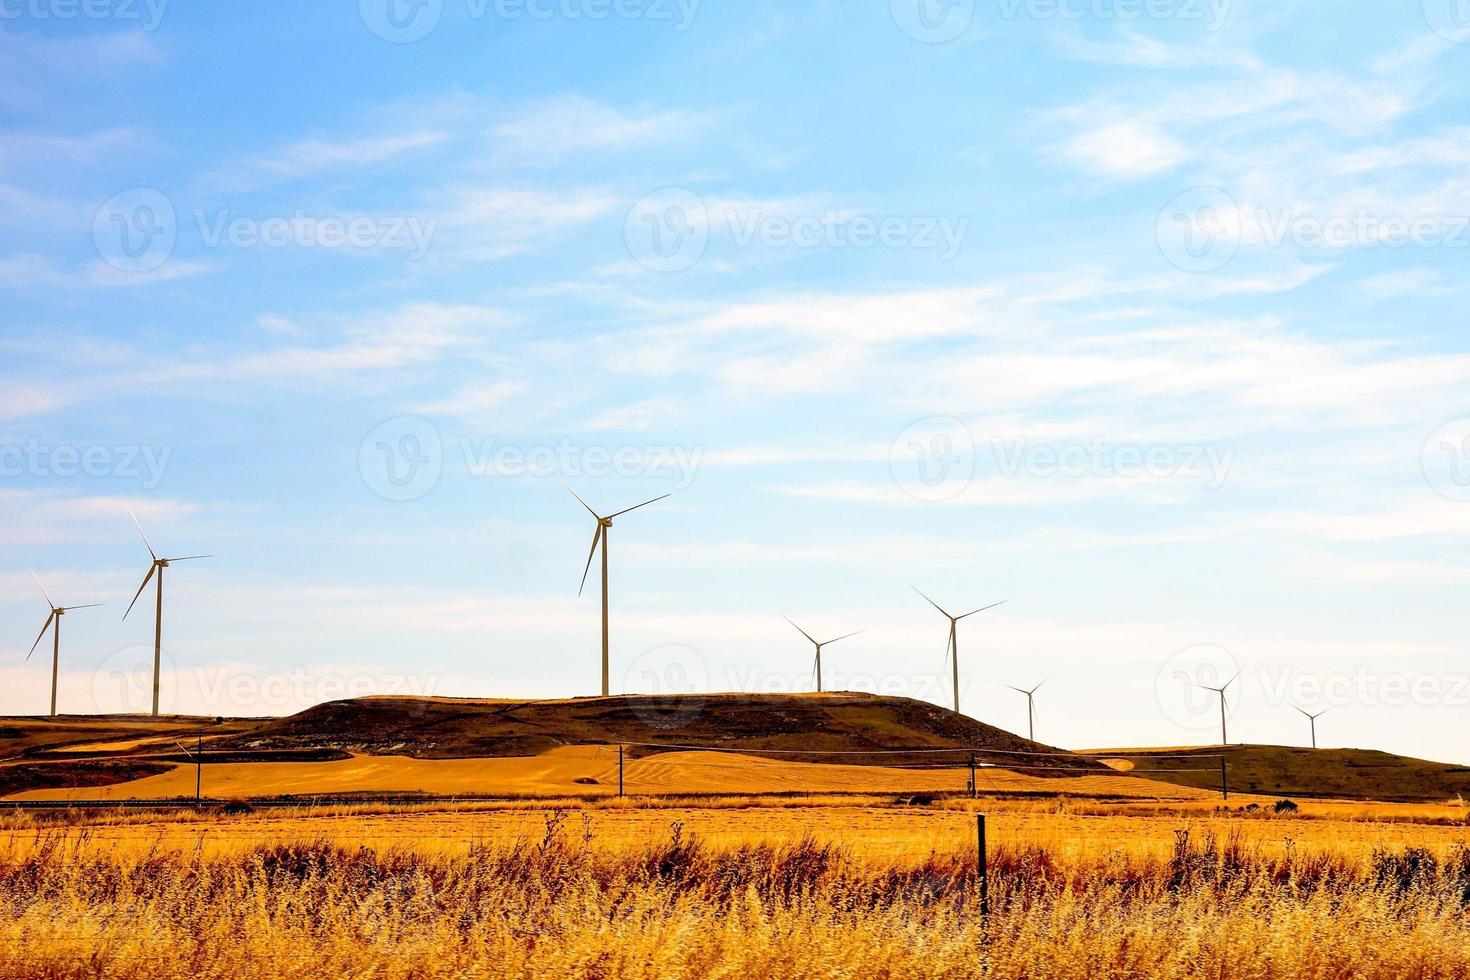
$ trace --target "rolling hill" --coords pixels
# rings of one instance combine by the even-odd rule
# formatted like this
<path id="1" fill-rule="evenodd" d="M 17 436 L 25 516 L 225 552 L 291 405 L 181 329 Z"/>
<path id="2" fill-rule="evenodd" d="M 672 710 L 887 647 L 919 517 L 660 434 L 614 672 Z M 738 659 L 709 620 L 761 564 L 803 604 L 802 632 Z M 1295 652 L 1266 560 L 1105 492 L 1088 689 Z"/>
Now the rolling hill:
<path id="1" fill-rule="evenodd" d="M 1184 786 L 1207 789 L 1219 789 L 1218 756 L 1225 755 L 1231 792 L 1291 797 L 1375 800 L 1387 802 L 1440 802 L 1460 797 L 1470 798 L 1470 767 L 1427 761 L 1367 749 L 1320 749 L 1246 744 L 1242 745 L 1172 749 L 1084 750 L 1081 754 L 1108 763 L 1121 771 Z M 1166 772 L 1170 769 L 1203 769 L 1203 772 Z"/>
<path id="2" fill-rule="evenodd" d="M 317 780 L 336 786 L 483 785 L 493 769 L 518 793 L 543 777 L 561 787 L 603 783 L 621 745 L 630 764 L 679 757 L 684 770 L 639 765 L 650 786 L 704 785 L 701 772 L 717 783 L 720 755 L 744 758 L 741 775 L 759 774 L 759 786 L 818 781 L 814 772 L 803 778 L 800 766 L 811 763 L 845 767 L 839 784 L 851 785 L 853 772 L 866 767 L 883 786 L 915 785 L 900 773 L 917 769 L 964 769 L 972 752 L 978 764 L 1011 768 L 1031 782 L 1082 777 L 1118 779 L 1104 763 L 1033 742 L 925 702 L 860 694 L 784 695 L 720 694 L 676 697 L 628 696 L 535 701 L 378 697 L 329 702 L 281 719 L 144 718 L 129 716 L 0 719 L 0 795 L 37 790 L 97 788 L 149 780 L 161 789 L 175 784 L 168 774 L 193 766 L 196 740 L 203 739 L 207 769 L 237 785 L 305 786 Z M 581 747 L 600 753 L 598 765 L 579 776 L 568 764 L 568 750 Z M 509 766 L 488 763 L 513 759 L 548 761 Z M 426 765 L 472 760 L 474 765 Z"/>

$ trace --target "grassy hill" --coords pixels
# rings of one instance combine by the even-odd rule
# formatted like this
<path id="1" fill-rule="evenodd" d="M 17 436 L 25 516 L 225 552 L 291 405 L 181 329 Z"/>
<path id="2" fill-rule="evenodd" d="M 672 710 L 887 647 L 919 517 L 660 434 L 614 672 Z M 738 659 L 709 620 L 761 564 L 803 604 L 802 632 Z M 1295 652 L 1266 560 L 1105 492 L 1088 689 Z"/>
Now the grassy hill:
<path id="1" fill-rule="evenodd" d="M 1086 750 L 1081 754 L 1106 762 L 1122 771 L 1179 785 L 1208 789 L 1219 789 L 1218 756 L 1225 755 L 1230 791 L 1283 796 L 1377 800 L 1388 802 L 1440 802 L 1460 796 L 1470 798 L 1470 767 L 1433 762 L 1364 749 L 1317 749 L 1261 745 L 1236 745 L 1232 746 L 1149 750 Z M 1201 772 L 1165 772 L 1170 769 L 1205 769 Z"/>
<path id="2" fill-rule="evenodd" d="M 1036 743 L 923 701 L 863 694 L 823 694 L 721 694 L 661 697 L 637 695 L 532 701 L 381 697 L 329 702 L 220 741 L 219 746 L 242 750 L 335 749 L 380 755 L 405 755 L 427 759 L 536 755 L 566 745 L 654 743 L 658 746 L 782 750 L 785 760 L 868 765 L 962 764 L 963 754 L 886 756 L 883 749 L 973 749 L 978 762 L 1024 765 L 1043 775 L 1049 770 L 1086 768 L 1106 772 L 1101 763 Z M 635 758 L 659 752 L 657 747 L 632 745 L 629 750 Z"/>
<path id="3" fill-rule="evenodd" d="M 0 719 L 0 795 L 33 790 L 106 786 L 191 766 L 196 739 L 203 738 L 208 766 L 326 763 L 359 756 L 400 757 L 423 761 L 542 757 L 569 747 L 625 745 L 630 762 L 693 748 L 733 751 L 778 750 L 769 760 L 785 764 L 807 762 L 863 767 L 964 767 L 972 750 L 977 762 L 1016 768 L 1031 778 L 1114 775 L 1104 763 L 1035 743 L 923 701 L 858 694 L 786 695 L 718 694 L 674 697 L 632 696 L 532 701 L 431 698 L 378 697 L 329 702 L 284 718 L 250 719 L 120 716 Z M 946 749 L 958 752 L 891 754 L 894 749 Z"/>

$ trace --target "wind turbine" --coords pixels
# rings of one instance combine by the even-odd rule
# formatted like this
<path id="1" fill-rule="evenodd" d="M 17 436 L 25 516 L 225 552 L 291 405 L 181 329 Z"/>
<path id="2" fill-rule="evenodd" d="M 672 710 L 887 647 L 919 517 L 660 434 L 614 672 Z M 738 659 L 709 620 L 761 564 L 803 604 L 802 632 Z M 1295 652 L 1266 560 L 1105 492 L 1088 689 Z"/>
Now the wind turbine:
<path id="1" fill-rule="evenodd" d="M 1200 688 L 1217 693 L 1220 699 L 1220 714 L 1222 738 L 1221 745 L 1226 747 L 1228 743 L 1226 736 L 1226 703 L 1225 692 L 1240 676 L 1239 672 L 1219 688 L 1196 684 Z"/>
<path id="2" fill-rule="evenodd" d="M 67 612 L 72 610 L 97 607 L 102 604 L 91 604 L 68 607 L 57 606 L 49 597 L 37 576 L 32 570 L 31 574 L 50 607 L 50 613 L 37 638 L 27 655 L 27 662 L 36 649 L 48 628 L 52 628 L 54 622 L 53 639 L 53 657 L 50 708 L 50 717 L 57 717 L 57 690 L 59 667 L 59 636 L 61 617 Z"/>
<path id="3" fill-rule="evenodd" d="M 1046 681 L 1044 680 L 1029 690 L 1007 685 L 1010 689 L 1019 693 L 1026 697 L 1027 701 L 1028 715 L 1028 739 L 1034 742 L 1034 694 Z"/>
<path id="4" fill-rule="evenodd" d="M 957 623 L 961 620 L 1004 604 L 1007 600 L 1003 600 L 957 616 L 951 614 L 941 607 L 931 598 L 913 586 L 915 592 L 920 595 L 950 621 L 950 627 L 946 653 L 947 658 L 953 651 L 953 684 L 954 710 L 956 714 L 960 713 L 959 698 L 959 681 L 957 639 Z"/>
<path id="5" fill-rule="evenodd" d="M 822 648 L 826 646 L 856 635 L 863 631 L 857 631 L 826 641 L 818 641 L 788 617 L 783 617 L 815 646 L 815 672 L 817 693 L 822 693 L 821 654 Z"/>
<path id="6" fill-rule="evenodd" d="M 175 558 L 159 558 L 152 548 L 135 515 L 130 511 L 130 515 L 152 557 L 152 563 L 139 588 L 124 615 L 124 621 L 151 579 L 157 576 L 155 633 L 152 687 L 152 716 L 157 717 L 159 713 L 159 678 L 161 658 L 161 645 L 163 610 L 163 571 L 173 562 L 213 557 L 209 555 L 190 556 Z"/>
<path id="7" fill-rule="evenodd" d="M 608 559 L 607 544 L 608 534 L 615 518 L 671 496 L 671 494 L 664 494 L 623 510 L 604 516 L 597 513 L 578 495 L 563 483 L 565 487 L 597 521 L 597 525 L 578 595 L 582 595 L 593 558 L 596 554 L 600 542 L 602 546 L 601 564 L 602 580 L 602 637 L 601 690 L 604 697 L 609 696 L 609 637 L 608 626 L 609 618 Z"/>
<path id="8" fill-rule="evenodd" d="M 1317 748 L 1317 742 L 1315 730 L 1315 720 L 1332 709 L 1330 707 L 1326 708 L 1314 714 L 1310 713 L 1299 707 L 1293 706 L 1295 709 L 1309 720 L 1311 731 L 1311 742 L 1313 750 Z"/>

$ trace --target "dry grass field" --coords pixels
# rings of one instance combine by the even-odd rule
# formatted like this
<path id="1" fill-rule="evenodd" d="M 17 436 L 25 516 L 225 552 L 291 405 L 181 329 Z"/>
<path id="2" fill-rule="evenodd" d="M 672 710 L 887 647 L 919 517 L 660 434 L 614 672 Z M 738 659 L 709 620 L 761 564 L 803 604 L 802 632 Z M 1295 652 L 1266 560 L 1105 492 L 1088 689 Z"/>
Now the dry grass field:
<path id="1" fill-rule="evenodd" d="M 412 807 L 362 806 L 243 813 L 25 812 L 0 816 L 0 976 L 311 977 L 593 976 L 600 977 L 808 976 L 1459 977 L 1470 975 L 1470 823 L 1452 808 L 1382 806 L 1358 812 L 1318 803 L 1286 816 L 1242 802 L 1226 814 L 1202 803 L 1104 803 L 1060 800 L 946 800 L 927 807 L 846 798 L 730 799 L 686 801 L 514 802 Z M 973 812 L 988 811 L 990 917 L 982 917 Z"/>
<path id="2" fill-rule="evenodd" d="M 358 755 L 330 761 L 213 763 L 204 766 L 204 794 L 218 799 L 362 793 L 468 795 L 615 795 L 618 782 L 618 752 L 611 746 L 567 746 L 532 757 L 424 759 L 403 755 Z M 796 762 L 728 753 L 683 751 L 627 760 L 622 778 L 628 793 L 884 793 L 959 792 L 967 789 L 968 768 L 919 769 Z M 985 790 L 1155 797 L 1185 800 L 1217 797 L 1208 791 L 1113 774 L 1046 777 L 987 767 L 977 774 L 977 784 Z M 21 791 L 8 798 L 23 800 L 88 800 L 193 798 L 195 790 L 195 766 L 169 762 L 165 772 L 113 784 Z"/>
<path id="3" fill-rule="evenodd" d="M 0 730 L 0 790 L 10 802 L 191 799 L 197 771 L 181 741 L 204 739 L 204 805 L 165 809 L 84 808 L 0 810 L 0 977 L 634 977 L 1470 977 L 1470 808 L 1453 794 L 1411 803 L 1308 795 L 1277 811 L 1282 797 L 1235 792 L 1223 802 L 1211 773 L 1167 782 L 1170 755 L 1100 754 L 1111 766 L 893 700 L 829 696 L 756 699 L 742 708 L 740 731 L 649 731 L 649 704 L 617 698 L 545 703 L 373 700 L 326 705 L 286 720 L 112 719 L 22 720 Z M 1300 758 L 1256 753 L 1250 780 L 1309 771 Z M 1349 777 L 1359 790 L 1404 787 L 1398 762 L 1370 777 L 1324 772 L 1321 783 Z M 953 745 L 981 744 L 977 800 L 965 792 L 970 773 Z M 984 811 L 989 833 L 985 903 L 977 851 L 976 815 Z M 627 751 L 619 798 L 617 740 L 657 740 Z M 271 806 L 286 797 L 332 796 L 330 803 Z M 723 751 L 670 747 L 698 734 Z M 1318 756 L 1351 767 L 1360 757 Z M 1219 757 L 1197 749 L 1199 768 Z"/>

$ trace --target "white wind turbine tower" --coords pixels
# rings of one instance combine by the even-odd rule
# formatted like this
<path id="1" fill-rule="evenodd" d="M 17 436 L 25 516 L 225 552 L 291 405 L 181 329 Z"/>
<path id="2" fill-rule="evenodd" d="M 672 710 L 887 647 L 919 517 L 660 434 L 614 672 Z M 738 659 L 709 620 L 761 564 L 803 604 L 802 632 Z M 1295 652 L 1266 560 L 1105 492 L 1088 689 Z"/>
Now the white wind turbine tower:
<path id="1" fill-rule="evenodd" d="M 601 614 L 602 624 L 601 678 L 601 692 L 604 697 L 609 696 L 609 595 L 608 572 L 608 536 L 614 519 L 635 510 L 671 496 L 671 494 L 664 494 L 623 510 L 604 516 L 597 513 L 569 487 L 563 485 L 597 521 L 597 525 L 578 595 L 582 594 L 592 561 L 601 542 L 602 600 Z"/>
<path id="2" fill-rule="evenodd" d="M 817 693 L 822 693 L 821 651 L 823 647 L 833 644 L 841 640 L 857 635 L 863 631 L 857 631 L 826 641 L 818 641 L 788 617 L 782 617 L 795 628 L 815 646 L 815 676 Z"/>
<path id="3" fill-rule="evenodd" d="M 1028 739 L 1035 742 L 1034 731 L 1035 710 L 1034 705 L 1034 695 L 1046 681 L 1044 680 L 1029 690 L 1007 685 L 1012 690 L 1021 694 L 1027 699 L 1028 721 Z"/>
<path id="4" fill-rule="evenodd" d="M 1205 685 L 1195 684 L 1199 688 L 1213 692 L 1220 697 L 1221 746 L 1228 746 L 1228 741 L 1226 735 L 1226 691 L 1240 676 L 1239 671 L 1230 680 L 1218 688 Z"/>
<path id="5" fill-rule="evenodd" d="M 49 716 L 53 718 L 57 716 L 57 695 L 59 664 L 59 636 L 61 619 L 64 614 L 73 610 L 98 607 L 102 604 L 91 604 L 66 607 L 57 606 L 50 598 L 37 576 L 32 570 L 31 574 L 51 610 L 36 640 L 27 655 L 26 661 L 32 656 L 48 628 L 53 628 L 53 657 Z"/>
<path id="6" fill-rule="evenodd" d="M 949 620 L 950 627 L 946 651 L 946 657 L 953 655 L 952 667 L 953 671 L 952 679 L 955 714 L 960 713 L 959 695 L 958 644 L 957 624 L 961 620 L 1004 604 L 1007 600 L 1003 600 L 971 611 L 961 615 L 956 616 L 949 613 L 931 598 L 915 587 L 910 587 Z"/>
<path id="7" fill-rule="evenodd" d="M 1314 749 L 1318 748 L 1315 727 L 1315 723 L 1317 719 L 1326 713 L 1331 710 L 1331 706 L 1315 713 L 1310 713 L 1299 707 L 1293 706 L 1296 710 L 1309 720 L 1311 735 L 1311 747 Z"/>
<path id="8" fill-rule="evenodd" d="M 125 620 L 141 594 L 152 578 L 157 577 L 155 619 L 154 654 L 152 681 L 152 702 L 151 713 L 155 718 L 159 713 L 159 679 L 161 660 L 161 644 L 163 613 L 163 571 L 173 562 L 199 559 L 213 557 L 209 555 L 190 556 L 175 558 L 159 558 L 152 548 L 135 515 L 130 510 L 130 516 L 143 539 L 152 559 L 151 565 L 140 586 L 124 615 Z"/>

